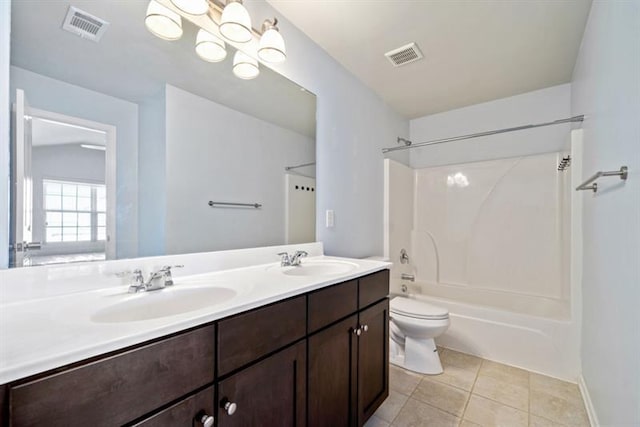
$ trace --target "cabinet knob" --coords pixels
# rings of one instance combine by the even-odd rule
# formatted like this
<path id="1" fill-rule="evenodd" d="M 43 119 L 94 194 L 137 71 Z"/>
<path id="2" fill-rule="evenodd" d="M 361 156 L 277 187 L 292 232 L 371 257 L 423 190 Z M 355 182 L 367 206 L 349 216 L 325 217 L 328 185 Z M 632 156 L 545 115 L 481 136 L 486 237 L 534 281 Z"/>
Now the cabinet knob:
<path id="1" fill-rule="evenodd" d="M 360 328 L 355 328 L 354 330 L 353 328 L 353 333 L 357 335 L 358 336 L 360 336 L 362 332 L 362 329 Z"/>
<path id="2" fill-rule="evenodd" d="M 360 329 L 361 328 L 363 332 L 368 332 L 368 325 L 364 324 L 365 325 L 361 325 Z"/>
<path id="3" fill-rule="evenodd" d="M 226 411 L 228 415 L 232 415 L 236 412 L 237 408 L 237 404 L 229 401 L 226 397 L 225 397 L 221 403 L 222 408 Z"/>
<path id="4" fill-rule="evenodd" d="M 205 413 L 203 413 L 197 417 L 198 420 L 202 427 L 213 427 L 214 423 L 214 417 Z"/>

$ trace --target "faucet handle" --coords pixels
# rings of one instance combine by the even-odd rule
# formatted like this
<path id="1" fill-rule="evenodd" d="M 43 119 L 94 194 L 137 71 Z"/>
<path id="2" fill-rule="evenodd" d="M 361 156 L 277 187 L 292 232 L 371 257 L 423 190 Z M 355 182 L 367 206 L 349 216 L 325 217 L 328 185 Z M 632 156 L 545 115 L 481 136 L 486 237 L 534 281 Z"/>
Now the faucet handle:
<path id="1" fill-rule="evenodd" d="M 289 266 L 290 264 L 290 258 L 288 253 L 286 252 L 281 252 L 277 254 L 277 255 L 281 257 L 281 266 Z"/>
<path id="2" fill-rule="evenodd" d="M 115 276 L 119 278 L 127 278 L 134 282 L 139 283 L 137 282 L 142 283 L 143 279 L 143 275 L 141 270 L 140 269 L 137 269 L 133 270 L 128 270 L 122 271 L 115 273 Z"/>
<path id="3" fill-rule="evenodd" d="M 299 250 L 295 252 L 295 256 L 301 257 L 305 257 L 308 256 L 308 252 L 304 251 L 301 251 Z"/>
<path id="4" fill-rule="evenodd" d="M 181 265 L 164 266 L 160 269 L 160 273 L 162 273 L 164 277 L 164 285 L 167 286 L 171 286 L 174 284 L 172 276 L 172 269 L 175 268 L 184 268 L 184 265 L 179 264 Z"/>

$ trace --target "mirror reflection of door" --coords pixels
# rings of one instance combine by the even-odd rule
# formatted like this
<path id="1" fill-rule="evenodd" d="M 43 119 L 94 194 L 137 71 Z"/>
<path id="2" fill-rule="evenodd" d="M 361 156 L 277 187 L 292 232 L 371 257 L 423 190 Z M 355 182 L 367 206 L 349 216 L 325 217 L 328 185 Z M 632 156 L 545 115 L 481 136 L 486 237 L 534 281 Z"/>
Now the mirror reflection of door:
<path id="1" fill-rule="evenodd" d="M 89 122 L 76 118 L 33 109 L 21 111 L 20 103 L 25 97 L 18 89 L 16 107 L 14 173 L 15 187 L 13 209 L 15 243 L 13 246 L 13 266 L 30 266 L 109 259 L 108 252 L 114 242 L 109 238 L 109 219 L 106 163 L 110 126 Z M 23 113 L 25 126 L 21 129 L 20 113 Z"/>

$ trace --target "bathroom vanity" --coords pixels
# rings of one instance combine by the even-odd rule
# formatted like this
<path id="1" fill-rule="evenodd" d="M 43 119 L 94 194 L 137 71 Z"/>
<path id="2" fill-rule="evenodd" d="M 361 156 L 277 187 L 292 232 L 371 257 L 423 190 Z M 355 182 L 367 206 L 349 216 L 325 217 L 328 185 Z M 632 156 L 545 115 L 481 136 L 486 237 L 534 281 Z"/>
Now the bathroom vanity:
<path id="1" fill-rule="evenodd" d="M 308 291 L 180 331 L 12 381 L 0 387 L 2 426 L 113 426 L 117 425 L 158 426 L 362 426 L 388 395 L 389 270 L 377 268 L 376 271 Z"/>

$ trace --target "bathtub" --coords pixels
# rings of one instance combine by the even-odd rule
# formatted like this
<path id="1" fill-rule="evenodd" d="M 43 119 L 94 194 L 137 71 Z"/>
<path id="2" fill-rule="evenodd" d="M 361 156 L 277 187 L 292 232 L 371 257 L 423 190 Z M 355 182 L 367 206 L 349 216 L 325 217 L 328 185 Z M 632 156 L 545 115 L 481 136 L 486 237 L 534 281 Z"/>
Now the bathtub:
<path id="1" fill-rule="evenodd" d="M 447 308 L 450 314 L 451 325 L 443 335 L 436 339 L 437 345 L 528 370 L 576 383 L 581 371 L 579 353 L 579 344 L 576 321 L 562 320 L 529 315 L 485 306 L 468 304 L 444 298 L 431 296 L 425 293 L 410 293 L 403 295 L 432 304 Z M 399 281 L 392 285 L 392 289 L 400 289 Z M 412 284 L 412 289 L 420 288 Z"/>

